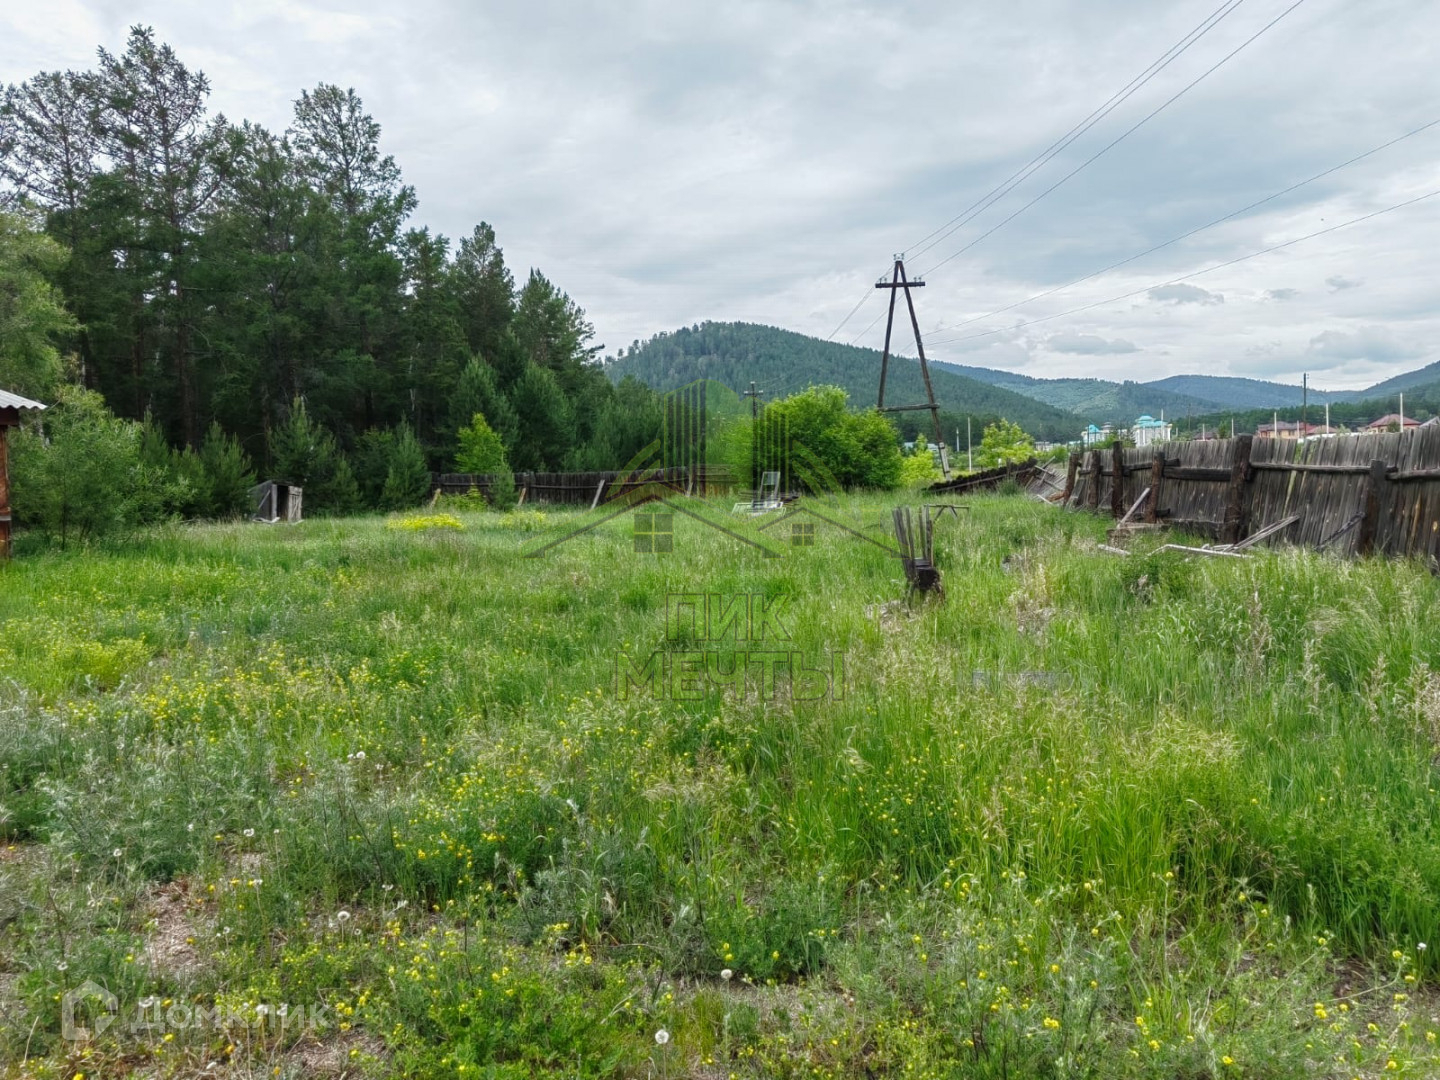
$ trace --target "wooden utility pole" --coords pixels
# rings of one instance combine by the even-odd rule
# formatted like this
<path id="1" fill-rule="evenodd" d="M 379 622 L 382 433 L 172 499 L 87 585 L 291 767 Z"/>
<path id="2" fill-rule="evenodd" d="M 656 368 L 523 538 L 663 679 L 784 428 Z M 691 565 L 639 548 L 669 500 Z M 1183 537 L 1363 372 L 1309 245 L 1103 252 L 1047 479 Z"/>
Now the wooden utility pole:
<path id="1" fill-rule="evenodd" d="M 760 474 L 758 417 L 759 399 L 765 392 L 758 390 L 755 381 L 750 381 L 748 390 L 740 396 L 751 399 L 752 413 L 752 454 L 751 485 L 753 494 L 752 499 L 752 508 L 758 506 L 760 498 L 760 487 L 759 480 Z"/>
<path id="2" fill-rule="evenodd" d="M 923 280 L 909 281 L 906 275 L 902 256 L 896 256 L 891 279 L 877 282 L 875 288 L 890 290 L 890 295 L 877 403 L 877 409 L 882 412 L 896 412 L 930 410 L 936 445 L 941 449 L 943 470 L 946 480 L 950 478 L 947 458 L 943 451 L 945 445 L 939 422 L 939 412 L 924 350 L 911 290 L 926 285 Z M 915 341 L 920 368 L 928 400 L 926 404 L 885 406 L 885 391 L 897 295 L 900 290 L 904 292 Z"/>

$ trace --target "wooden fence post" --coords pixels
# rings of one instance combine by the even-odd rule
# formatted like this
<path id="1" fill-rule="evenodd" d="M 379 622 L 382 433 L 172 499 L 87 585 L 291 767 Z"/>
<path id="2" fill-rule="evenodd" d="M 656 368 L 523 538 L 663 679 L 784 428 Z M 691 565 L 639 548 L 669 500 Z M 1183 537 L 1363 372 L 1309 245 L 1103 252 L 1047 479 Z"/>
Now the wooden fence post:
<path id="1" fill-rule="evenodd" d="M 0 421 L 0 560 L 7 559 L 11 556 L 11 521 L 10 488 L 8 474 L 8 446 L 7 441 L 8 427 Z"/>
<path id="2" fill-rule="evenodd" d="M 1099 505 L 1099 493 L 1102 475 L 1101 454 L 1099 450 L 1091 450 L 1090 454 L 1092 465 L 1091 471 L 1092 475 L 1092 484 L 1088 493 L 1090 509 L 1098 513 Z"/>
<path id="3" fill-rule="evenodd" d="M 1367 481 L 1363 511 L 1357 536 L 1357 555 L 1366 556 L 1374 552 L 1379 522 L 1382 492 L 1389 469 L 1387 462 L 1377 459 L 1371 461 Z"/>
<path id="4" fill-rule="evenodd" d="M 1124 493 L 1124 479 L 1125 475 L 1124 448 L 1121 442 L 1117 439 L 1113 447 L 1112 456 L 1112 471 L 1113 469 L 1111 500 L 1112 516 L 1118 521 L 1126 514 L 1126 508 Z"/>
<path id="5" fill-rule="evenodd" d="M 1158 522 L 1161 485 L 1163 478 L 1165 458 L 1163 446 L 1156 449 L 1152 460 L 1150 486 L 1150 494 L 1145 516 L 1146 522 L 1153 524 Z"/>
<path id="6" fill-rule="evenodd" d="M 1071 452 L 1069 456 L 1066 483 L 1060 504 L 1068 506 L 1073 493 L 1081 454 L 1077 452 Z"/>
<path id="7" fill-rule="evenodd" d="M 1244 535 L 1246 527 L 1246 486 L 1248 478 L 1253 436 L 1248 433 L 1236 437 L 1231 473 L 1227 494 L 1227 503 L 1220 536 L 1221 543 L 1236 544 Z"/>

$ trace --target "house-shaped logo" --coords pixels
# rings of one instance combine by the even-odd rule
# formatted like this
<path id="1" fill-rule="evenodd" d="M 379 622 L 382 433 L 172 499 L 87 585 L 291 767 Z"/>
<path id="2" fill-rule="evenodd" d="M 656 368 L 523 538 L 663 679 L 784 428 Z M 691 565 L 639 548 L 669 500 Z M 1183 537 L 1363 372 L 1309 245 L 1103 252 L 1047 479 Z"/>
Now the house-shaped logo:
<path id="1" fill-rule="evenodd" d="M 899 550 L 843 522 L 842 488 L 821 460 L 792 437 L 784 415 L 746 405 L 734 391 L 713 380 L 702 380 L 665 395 L 661 434 L 598 490 L 589 511 L 530 541 L 523 550 L 526 557 L 539 558 L 626 515 L 630 515 L 630 546 L 635 555 L 655 557 L 673 554 L 690 521 L 704 526 L 769 560 L 814 546 L 817 525 L 831 525 L 897 555 Z"/>

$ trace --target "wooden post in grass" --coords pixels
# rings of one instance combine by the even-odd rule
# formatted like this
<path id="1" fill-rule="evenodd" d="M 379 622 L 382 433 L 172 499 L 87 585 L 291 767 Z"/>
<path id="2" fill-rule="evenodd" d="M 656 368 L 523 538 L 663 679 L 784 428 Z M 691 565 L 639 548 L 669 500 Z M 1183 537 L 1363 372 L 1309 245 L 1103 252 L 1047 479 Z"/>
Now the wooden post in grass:
<path id="1" fill-rule="evenodd" d="M 1357 554 L 1363 556 L 1371 555 L 1374 551 L 1379 522 L 1382 492 L 1389 469 L 1387 462 L 1377 459 L 1371 461 L 1368 475 L 1363 509 L 1357 536 Z"/>
<path id="2" fill-rule="evenodd" d="M 1098 513 L 1099 505 L 1099 494 L 1102 477 L 1102 460 L 1100 451 L 1092 449 L 1090 453 L 1091 463 L 1092 483 L 1089 493 L 1089 503 L 1091 510 Z"/>
<path id="3" fill-rule="evenodd" d="M 1078 467 L 1081 455 L 1078 451 L 1069 453 L 1066 482 L 1061 502 L 1062 505 L 1069 505 L 1074 489 Z"/>
<path id="4" fill-rule="evenodd" d="M 1112 482 L 1111 503 L 1112 515 L 1118 522 L 1127 512 L 1124 497 L 1124 478 L 1125 474 L 1124 447 L 1118 439 L 1114 443 L 1112 455 Z"/>
<path id="5" fill-rule="evenodd" d="M 1220 537 L 1221 543 L 1234 544 L 1244 536 L 1246 521 L 1246 487 L 1248 480 L 1253 435 L 1247 434 L 1236 437 L 1230 478 L 1228 482 L 1226 507 Z"/>
<path id="6" fill-rule="evenodd" d="M 1164 470 L 1165 455 L 1163 447 L 1156 447 L 1152 461 L 1150 485 L 1150 494 L 1145 516 L 1146 522 L 1153 524 L 1159 521 L 1159 513 L 1160 493 Z"/>

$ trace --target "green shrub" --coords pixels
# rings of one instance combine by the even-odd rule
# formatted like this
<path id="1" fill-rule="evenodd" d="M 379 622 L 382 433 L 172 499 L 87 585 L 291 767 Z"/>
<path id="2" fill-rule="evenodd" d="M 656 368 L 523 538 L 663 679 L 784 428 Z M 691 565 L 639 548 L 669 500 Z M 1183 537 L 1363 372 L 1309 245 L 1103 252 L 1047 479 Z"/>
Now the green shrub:
<path id="1" fill-rule="evenodd" d="M 107 535 L 138 523 L 154 484 L 140 458 L 140 425 L 114 417 L 97 393 L 69 386 L 61 391 L 58 403 L 46 412 L 40 426 L 22 428 L 13 439 L 13 504 L 20 523 L 35 528 L 65 545 L 69 542 Z"/>

